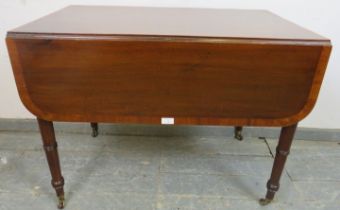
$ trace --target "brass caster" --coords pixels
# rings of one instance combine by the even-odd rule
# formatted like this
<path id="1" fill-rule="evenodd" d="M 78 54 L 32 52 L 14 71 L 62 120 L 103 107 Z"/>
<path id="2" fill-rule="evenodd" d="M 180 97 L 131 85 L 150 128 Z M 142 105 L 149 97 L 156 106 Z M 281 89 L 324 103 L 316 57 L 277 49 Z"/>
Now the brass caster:
<path id="1" fill-rule="evenodd" d="M 259 200 L 259 204 L 262 206 L 269 205 L 267 204 L 271 203 L 272 199 L 264 198 L 263 198 Z"/>
<path id="2" fill-rule="evenodd" d="M 243 139 L 243 137 L 241 131 L 236 131 L 235 134 L 235 136 L 234 136 L 237 140 L 242 141 Z"/>
<path id="3" fill-rule="evenodd" d="M 91 136 L 93 137 L 97 137 L 98 135 L 98 128 L 92 128 L 92 132 Z"/>
<path id="4" fill-rule="evenodd" d="M 62 195 L 58 197 L 59 203 L 58 202 L 58 207 L 59 209 L 63 209 L 64 208 L 65 200 L 63 195 Z"/>
<path id="5" fill-rule="evenodd" d="M 234 129 L 234 138 L 238 139 L 236 140 L 242 141 L 243 140 L 242 131 L 243 128 L 240 126 L 235 126 Z"/>

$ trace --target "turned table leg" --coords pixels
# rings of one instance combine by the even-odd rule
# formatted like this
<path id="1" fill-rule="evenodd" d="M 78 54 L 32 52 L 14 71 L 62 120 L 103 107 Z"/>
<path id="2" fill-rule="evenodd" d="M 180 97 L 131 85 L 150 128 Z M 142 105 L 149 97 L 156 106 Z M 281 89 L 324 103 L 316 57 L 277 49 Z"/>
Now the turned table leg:
<path id="1" fill-rule="evenodd" d="M 54 131 L 53 124 L 52 122 L 43 120 L 38 118 L 37 120 L 39 125 L 40 131 L 42 137 L 43 145 L 52 177 L 52 179 L 51 183 L 55 190 L 59 200 L 58 208 L 62 209 L 63 207 L 64 209 L 64 189 L 63 191 L 64 182 L 63 175 L 62 177 L 60 166 L 58 153 L 57 148 L 57 143 L 55 139 L 55 135 Z"/>
<path id="2" fill-rule="evenodd" d="M 267 190 L 266 197 L 262 199 L 259 201 L 261 205 L 266 205 L 270 203 L 273 199 L 276 192 L 278 191 L 280 178 L 283 171 L 286 160 L 289 153 L 290 149 L 297 125 L 298 124 L 296 124 L 285 127 L 282 127 L 280 135 L 278 145 L 276 149 L 276 153 L 272 170 L 271 176 L 267 183 Z"/>
<path id="3" fill-rule="evenodd" d="M 234 129 L 234 138 L 235 138 L 240 141 L 244 140 L 243 139 L 242 132 L 243 127 L 241 126 L 235 126 Z"/>
<path id="4" fill-rule="evenodd" d="M 98 136 L 98 123 L 94 122 L 89 123 L 91 124 L 92 132 L 91 136 L 92 134 L 92 137 L 94 137 Z"/>

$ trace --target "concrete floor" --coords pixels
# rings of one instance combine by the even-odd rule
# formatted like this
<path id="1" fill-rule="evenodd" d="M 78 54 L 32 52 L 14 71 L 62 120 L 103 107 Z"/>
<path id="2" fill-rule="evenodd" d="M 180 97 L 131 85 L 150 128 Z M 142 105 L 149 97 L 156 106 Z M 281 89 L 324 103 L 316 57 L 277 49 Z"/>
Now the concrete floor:
<path id="1" fill-rule="evenodd" d="M 256 201 L 265 194 L 265 185 L 270 173 L 273 161 L 272 154 L 278 140 L 250 138 L 246 138 L 241 142 L 229 137 L 166 137 L 101 135 L 96 138 L 83 134 L 57 133 L 63 174 L 65 179 L 66 205 L 67 210 L 101 209 L 134 210 L 223 210 L 227 209 L 252 210 L 260 209 L 269 210 L 284 210 L 289 209 L 306 210 L 319 209 L 340 210 L 340 146 L 338 142 L 295 140 L 281 182 L 281 188 L 273 203 L 262 208 Z M 56 209 L 56 197 L 50 183 L 50 176 L 46 160 L 43 152 L 39 132 L 0 132 L 0 210 L 9 210 L 31 209 L 38 210 Z"/>

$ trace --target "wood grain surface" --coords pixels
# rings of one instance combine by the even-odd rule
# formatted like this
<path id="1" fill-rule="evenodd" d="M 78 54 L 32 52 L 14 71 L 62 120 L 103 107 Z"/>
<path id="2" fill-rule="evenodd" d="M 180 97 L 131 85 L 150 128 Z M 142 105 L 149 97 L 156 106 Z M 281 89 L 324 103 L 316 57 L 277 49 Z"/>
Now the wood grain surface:
<path id="1" fill-rule="evenodd" d="M 17 33 L 61 34 L 70 34 L 115 35 L 142 35 L 165 36 L 215 37 L 234 38 L 269 39 L 298 40 L 327 40 L 326 38 L 293 23 L 265 10 L 216 9 L 202 8 L 172 8 L 150 7 L 99 6 L 70 6 L 10 31 Z"/>
<path id="2" fill-rule="evenodd" d="M 316 101 L 331 50 L 331 45 L 329 40 L 267 11 L 258 10 L 203 9 L 91 6 L 70 6 L 13 30 L 7 33 L 7 43 L 18 91 L 22 101 L 29 111 L 41 119 L 51 121 L 69 121 L 133 123 L 160 123 L 163 117 L 174 118 L 174 124 L 281 126 L 294 124 L 304 118 L 312 109 Z"/>
<path id="3" fill-rule="evenodd" d="M 216 42 L 193 41 L 169 40 L 142 39 L 135 41 L 133 36 L 129 39 L 95 40 L 52 39 L 8 38 L 7 40 L 19 92 L 24 105 L 35 115 L 42 119 L 54 121 L 119 122 L 152 123 L 160 123 L 162 117 L 175 117 L 175 124 L 262 125 L 280 126 L 295 123 L 307 115 L 311 110 L 316 100 L 329 54 L 330 46 L 287 43 L 257 44 L 247 40 Z"/>

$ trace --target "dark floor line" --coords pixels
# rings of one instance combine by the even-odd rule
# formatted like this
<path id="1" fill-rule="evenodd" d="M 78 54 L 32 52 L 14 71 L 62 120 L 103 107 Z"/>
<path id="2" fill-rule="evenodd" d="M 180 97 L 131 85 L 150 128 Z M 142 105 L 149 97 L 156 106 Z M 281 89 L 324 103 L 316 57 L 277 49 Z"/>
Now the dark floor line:
<path id="1" fill-rule="evenodd" d="M 275 158 L 275 156 L 273 152 L 271 150 L 268 142 L 266 138 L 264 137 L 259 137 L 259 139 L 263 139 L 265 143 L 266 144 L 269 151 L 272 157 Z M 287 175 L 290 181 L 293 182 L 293 178 L 292 177 L 286 169 L 286 165 L 285 163 L 284 171 Z"/>
<path id="2" fill-rule="evenodd" d="M 270 154 L 273 158 L 275 157 L 273 153 L 270 148 L 269 144 L 265 137 L 257 137 L 262 140 L 263 140 L 267 147 Z"/>

